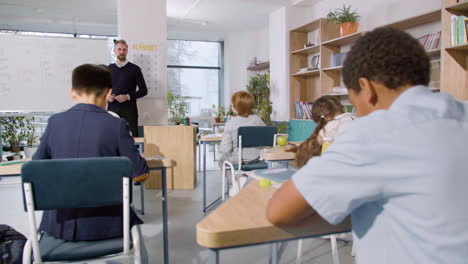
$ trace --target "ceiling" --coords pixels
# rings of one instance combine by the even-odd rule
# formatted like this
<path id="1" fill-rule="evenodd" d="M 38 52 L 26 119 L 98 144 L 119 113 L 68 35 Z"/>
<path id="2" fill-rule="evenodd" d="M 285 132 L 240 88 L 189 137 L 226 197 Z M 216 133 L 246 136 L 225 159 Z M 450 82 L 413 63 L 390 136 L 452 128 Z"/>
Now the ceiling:
<path id="1" fill-rule="evenodd" d="M 0 29 L 44 32 L 67 33 L 103 35 L 117 35 L 117 0 L 0 0 Z M 168 31 L 193 32 L 223 32 L 252 30 L 267 27 L 270 13 L 284 6 L 296 6 L 300 7 L 314 4 L 321 0 L 167 0 Z"/>

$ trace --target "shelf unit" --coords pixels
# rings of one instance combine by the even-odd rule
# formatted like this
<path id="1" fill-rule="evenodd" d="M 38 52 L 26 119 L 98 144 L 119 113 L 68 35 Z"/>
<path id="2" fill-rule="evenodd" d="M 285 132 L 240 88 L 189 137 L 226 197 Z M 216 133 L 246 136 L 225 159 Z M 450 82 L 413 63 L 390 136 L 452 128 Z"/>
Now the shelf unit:
<path id="1" fill-rule="evenodd" d="M 437 9 L 432 11 L 414 16 L 409 18 L 384 25 L 385 26 L 390 26 L 397 29 L 403 30 L 407 30 L 411 28 L 438 21 L 441 21 L 441 9 Z M 434 49 L 426 51 L 427 55 L 431 58 L 436 58 L 441 56 L 441 52 L 440 49 Z"/>
<path id="2" fill-rule="evenodd" d="M 314 101 L 319 97 L 325 94 L 331 94 L 333 87 L 340 85 L 341 66 L 335 67 L 331 67 L 331 59 L 333 54 L 339 53 L 342 46 L 349 45 L 359 38 L 364 33 L 360 32 L 342 37 L 340 35 L 339 25 L 326 23 L 326 19 L 321 18 L 310 23 L 290 31 L 290 118 L 295 120 L 295 101 Z M 304 72 L 298 72 L 302 68 L 310 68 L 311 57 L 315 55 L 320 55 L 319 69 L 311 70 Z M 304 44 L 309 42 L 308 36 L 313 32 L 316 32 L 321 42 L 317 43 L 313 46 L 304 48 Z"/>
<path id="3" fill-rule="evenodd" d="M 468 57 L 468 44 L 463 44 L 451 46 L 450 36 L 451 34 L 451 26 L 450 15 L 461 15 L 468 16 L 468 1 L 447 0 L 443 0 L 442 17 L 442 35 L 441 39 L 442 43 L 441 60 L 442 73 L 441 76 L 441 91 L 449 93 L 459 100 L 468 100 L 468 67 L 467 63 Z"/>
<path id="4" fill-rule="evenodd" d="M 340 86 L 340 81 L 342 66 L 335 67 L 331 67 L 331 55 L 339 53 L 342 46 L 351 45 L 360 37 L 366 33 L 360 32 L 341 37 L 339 33 L 339 26 L 335 24 L 328 24 L 324 18 L 320 18 L 310 23 L 290 31 L 290 119 L 295 118 L 295 108 L 294 103 L 297 101 L 314 101 L 319 97 L 326 94 L 333 95 L 332 88 L 336 86 Z M 444 42 L 443 37 L 447 38 L 446 33 L 450 28 L 450 17 L 448 17 L 448 25 L 443 23 L 441 9 L 435 10 L 384 25 L 382 26 L 390 26 L 402 30 L 406 30 L 423 25 L 439 21 L 442 21 L 442 26 L 441 47 Z M 468 44 L 465 44 L 447 48 L 442 53 L 440 49 L 427 50 L 427 55 L 433 60 L 443 57 L 443 53 L 451 53 L 460 55 L 452 55 L 463 64 L 463 73 L 459 68 L 456 72 L 462 76 L 464 86 L 468 81 L 468 76 L 465 69 L 467 64 Z M 444 0 L 447 7 L 444 12 L 455 12 L 459 15 L 468 15 L 468 1 L 463 3 L 456 3 L 456 0 Z M 320 67 L 316 70 L 311 70 L 304 72 L 297 72 L 302 68 L 308 68 L 310 64 L 310 57 L 316 54 L 320 56 Z M 304 48 L 304 44 L 309 42 L 308 36 L 312 31 L 317 31 L 321 42 L 317 43 L 313 46 Z M 468 88 L 465 92 L 461 98 L 468 99 Z M 441 62 L 441 67 L 446 73 L 445 63 Z M 448 87 L 442 83 L 443 77 L 441 83 L 441 87 Z M 459 87 L 461 83 L 457 83 Z"/>

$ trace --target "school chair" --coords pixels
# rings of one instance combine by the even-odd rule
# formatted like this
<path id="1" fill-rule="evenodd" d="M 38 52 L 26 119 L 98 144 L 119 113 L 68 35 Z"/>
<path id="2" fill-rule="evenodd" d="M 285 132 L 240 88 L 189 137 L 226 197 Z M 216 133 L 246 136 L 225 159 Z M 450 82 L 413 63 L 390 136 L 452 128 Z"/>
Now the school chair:
<path id="1" fill-rule="evenodd" d="M 139 226 L 135 226 L 130 230 L 130 207 L 131 191 L 130 176 L 132 172 L 131 161 L 125 157 L 104 157 L 100 158 L 61 159 L 47 160 L 35 160 L 24 164 L 21 171 L 23 190 L 23 198 L 28 216 L 29 227 L 31 235 L 28 239 L 23 252 L 23 263 L 32 263 L 31 250 L 33 254 L 34 263 L 53 262 L 86 261 L 95 259 L 104 260 L 120 259 L 124 258 L 131 260 L 136 264 L 147 263 L 142 259 L 146 256 Z M 82 208 L 117 205 L 123 204 L 123 237 L 92 241 L 67 241 L 55 238 L 46 233 L 38 234 L 34 211 L 51 210 L 66 208 Z"/>
<path id="2" fill-rule="evenodd" d="M 272 147 L 276 145 L 276 140 L 277 128 L 274 126 L 247 126 L 238 128 L 238 163 L 234 164 L 228 161 L 223 161 L 222 174 L 222 200 L 225 201 L 226 185 L 226 173 L 227 169 L 230 169 L 233 188 L 235 195 L 242 187 L 239 179 L 236 175 L 244 173 L 245 171 L 249 171 L 268 168 L 268 163 L 261 160 L 253 163 L 242 163 L 242 149 L 250 147 Z"/>

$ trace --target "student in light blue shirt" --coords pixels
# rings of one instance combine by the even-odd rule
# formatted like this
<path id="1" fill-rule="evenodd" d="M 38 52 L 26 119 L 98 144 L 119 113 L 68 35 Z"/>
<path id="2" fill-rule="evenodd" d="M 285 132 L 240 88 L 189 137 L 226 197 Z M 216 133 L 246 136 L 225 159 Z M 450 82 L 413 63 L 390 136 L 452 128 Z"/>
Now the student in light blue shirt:
<path id="1" fill-rule="evenodd" d="M 424 50 L 416 40 L 404 32 L 389 28 L 379 28 L 365 35 L 357 41 L 348 55 L 343 68 L 343 80 L 349 91 L 349 97 L 360 117 L 349 126 L 345 132 L 336 137 L 334 142 L 322 156 L 313 158 L 274 194 L 268 205 L 267 216 L 272 223 L 279 225 L 293 224 L 309 218 L 323 218 L 333 224 L 339 223 L 351 213 L 357 263 L 468 263 L 468 211 L 466 207 L 468 196 L 468 107 L 446 94 L 434 94 L 427 87 L 429 80 L 429 61 Z"/>

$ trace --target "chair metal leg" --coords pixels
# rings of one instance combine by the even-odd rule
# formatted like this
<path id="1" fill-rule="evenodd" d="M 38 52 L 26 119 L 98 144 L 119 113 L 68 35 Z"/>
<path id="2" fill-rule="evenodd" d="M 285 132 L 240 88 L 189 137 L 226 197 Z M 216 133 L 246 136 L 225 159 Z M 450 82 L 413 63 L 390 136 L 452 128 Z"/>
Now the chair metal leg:
<path id="1" fill-rule="evenodd" d="M 332 251 L 333 263 L 335 264 L 339 264 L 339 258 L 337 244 L 336 235 L 332 235 L 330 236 Z"/>
<path id="2" fill-rule="evenodd" d="M 206 212 L 206 142 L 203 142 L 203 178 L 203 209 L 202 207 L 203 212 Z"/>
<path id="3" fill-rule="evenodd" d="M 134 264 L 142 264 L 141 261 L 142 254 L 141 253 L 141 238 L 137 228 L 139 227 L 137 226 L 133 226 L 131 230 L 133 246 L 134 247 L 133 252 L 134 250 Z"/>
<path id="4" fill-rule="evenodd" d="M 26 264 L 30 264 L 32 263 L 31 261 L 32 247 L 31 238 L 28 238 L 25 245 L 23 250 L 22 263 Z"/>
<path id="5" fill-rule="evenodd" d="M 208 264 L 219 264 L 219 250 L 215 249 L 209 249 L 208 252 L 209 250 L 208 259 Z"/>
<path id="6" fill-rule="evenodd" d="M 301 239 L 298 240 L 297 253 L 296 260 L 296 264 L 301 264 L 302 260 L 302 252 L 303 240 Z"/>
<path id="7" fill-rule="evenodd" d="M 141 211 L 140 211 L 143 216 L 144 214 L 144 182 L 141 182 L 140 185 L 140 191 L 141 207 Z"/>
<path id="8" fill-rule="evenodd" d="M 278 243 L 275 242 L 270 244 L 270 250 L 269 248 L 270 253 L 269 258 L 269 264 L 277 264 L 278 262 Z"/>
<path id="9" fill-rule="evenodd" d="M 169 262 L 169 250 L 168 245 L 169 247 L 168 238 L 168 228 L 167 223 L 168 219 L 167 214 L 167 196 L 166 175 L 166 168 L 162 168 L 161 172 L 162 196 L 162 203 L 163 213 L 162 211 L 163 219 L 163 234 L 164 260 L 164 264 L 168 264 Z"/>
<path id="10" fill-rule="evenodd" d="M 226 187 L 226 165 L 227 164 L 223 163 L 222 170 L 222 201 L 226 200 L 225 199 Z"/>

